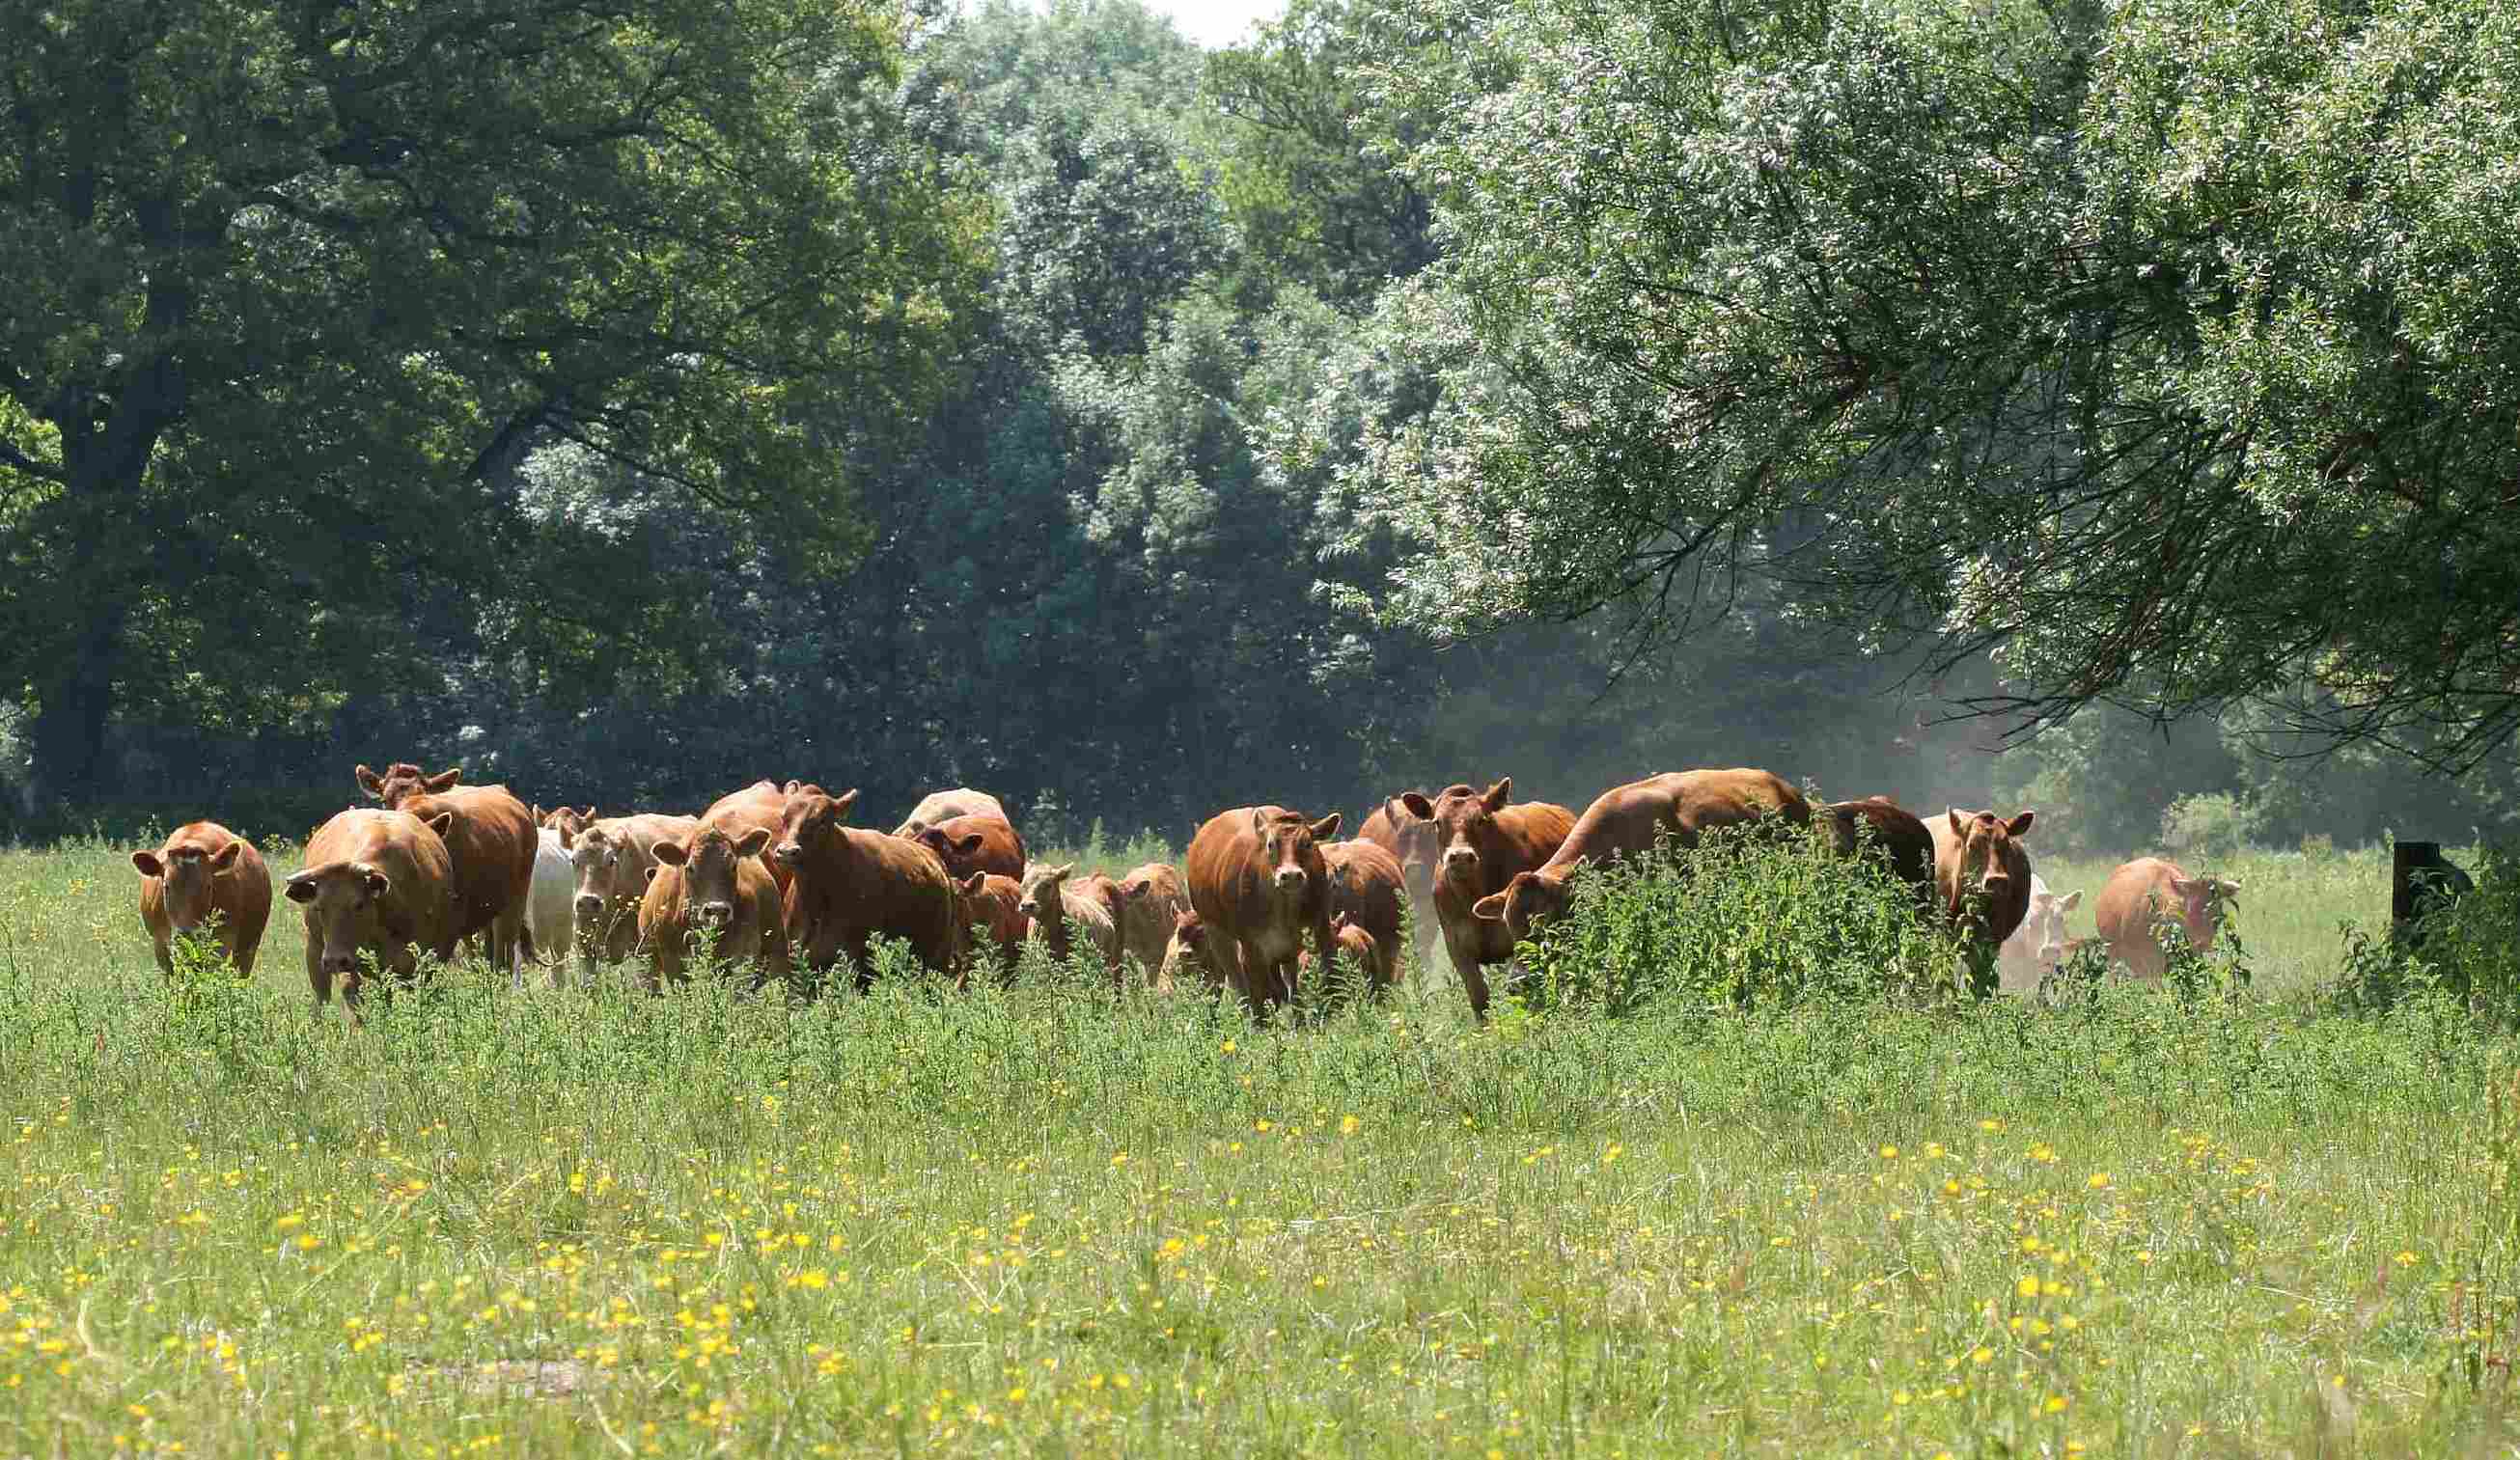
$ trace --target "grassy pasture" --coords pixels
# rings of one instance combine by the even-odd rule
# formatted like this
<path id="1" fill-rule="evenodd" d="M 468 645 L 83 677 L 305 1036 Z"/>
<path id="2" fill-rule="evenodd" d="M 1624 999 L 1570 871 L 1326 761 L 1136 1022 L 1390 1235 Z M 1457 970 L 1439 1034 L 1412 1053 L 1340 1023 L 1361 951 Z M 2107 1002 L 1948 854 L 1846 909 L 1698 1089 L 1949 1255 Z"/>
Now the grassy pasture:
<path id="1" fill-rule="evenodd" d="M 608 985 L 517 995 L 476 967 L 376 1010 L 363 1034 L 309 1016 L 294 908 L 280 907 L 255 979 L 167 986 L 151 963 L 122 849 L 0 854 L 0 1454 L 919 1453 L 2176 1455 L 2506 1453 L 2518 1442 L 2506 1393 L 2510 1129 L 2487 1096 L 2510 1080 L 2506 1048 L 2438 1002 L 2345 1019 L 2295 996 L 2192 1005 L 2131 989 L 2080 1009 L 1811 1006 L 1788 1013 L 1507 1016 L 1473 1031 L 1447 981 L 1292 1030 L 1055 978 L 963 996 L 910 984 L 806 1004 L 699 988 L 655 1000 Z M 2301 987 L 2334 966 L 2337 919 L 2380 916 L 2385 868 L 2369 858 L 2242 860 L 2244 934 L 2267 986 Z"/>

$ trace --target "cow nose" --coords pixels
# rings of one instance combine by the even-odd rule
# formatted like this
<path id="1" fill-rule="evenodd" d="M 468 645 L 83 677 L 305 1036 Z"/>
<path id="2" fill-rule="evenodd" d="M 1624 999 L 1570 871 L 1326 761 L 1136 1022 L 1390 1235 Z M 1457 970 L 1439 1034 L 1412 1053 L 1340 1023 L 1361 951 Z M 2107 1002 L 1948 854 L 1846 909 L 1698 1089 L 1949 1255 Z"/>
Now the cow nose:
<path id="1" fill-rule="evenodd" d="M 1302 869 L 1295 867 L 1281 867 L 1276 870 L 1274 877 L 1275 885 L 1281 889 L 1290 889 L 1301 885 L 1304 879 Z"/>
<path id="2" fill-rule="evenodd" d="M 573 900 L 574 916 L 581 921 L 593 921 L 601 916 L 605 905 L 601 898 L 591 895 L 580 895 Z"/>
<path id="3" fill-rule="evenodd" d="M 773 860 L 783 864 L 791 864 L 798 861 L 802 854 L 801 845 L 792 841 L 781 842 L 773 848 L 771 855 Z"/>
<path id="4" fill-rule="evenodd" d="M 700 905 L 698 914 L 702 922 L 714 926 L 722 926 L 731 921 L 733 909 L 731 904 L 726 902 L 708 902 Z"/>
<path id="5" fill-rule="evenodd" d="M 355 969 L 355 959 L 351 954 L 327 954 L 323 959 L 324 970 L 329 974 L 347 974 Z"/>
<path id="6" fill-rule="evenodd" d="M 1478 859 L 1475 850 L 1467 847 L 1455 847 L 1447 850 L 1443 856 L 1443 864 L 1448 868 L 1474 866 Z"/>

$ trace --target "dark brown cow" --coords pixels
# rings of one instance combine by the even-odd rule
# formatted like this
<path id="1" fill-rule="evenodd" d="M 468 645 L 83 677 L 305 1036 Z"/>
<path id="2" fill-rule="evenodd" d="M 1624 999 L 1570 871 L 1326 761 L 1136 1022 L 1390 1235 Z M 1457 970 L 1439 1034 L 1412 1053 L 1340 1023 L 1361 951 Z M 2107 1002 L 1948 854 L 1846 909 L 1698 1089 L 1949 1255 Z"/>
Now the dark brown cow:
<path id="1" fill-rule="evenodd" d="M 2030 898 L 2031 863 L 2019 843 L 2033 824 L 2035 813 L 2024 811 L 2006 821 L 1990 812 L 1966 812 L 1953 808 L 1930 824 L 1936 851 L 1936 903 L 1948 924 L 1964 929 L 1972 943 L 1984 944 L 1987 955 L 1994 957 L 2026 916 Z M 1978 899 L 1978 909 L 1972 913 L 1969 903 Z"/>
<path id="2" fill-rule="evenodd" d="M 1430 962 L 1441 936 L 1433 898 L 1442 834 L 1430 818 L 1433 805 L 1453 795 L 1476 795 L 1476 789 L 1465 783 L 1456 783 L 1433 795 L 1415 790 L 1387 797 L 1365 820 L 1356 839 L 1371 842 L 1392 855 L 1401 867 L 1408 892 L 1419 957 Z"/>
<path id="3" fill-rule="evenodd" d="M 967 946 L 988 948 L 996 953 L 1001 977 L 1012 979 L 1031 923 L 1020 909 L 1021 888 L 1013 878 L 976 871 L 958 883 L 959 916 L 966 928 L 979 934 L 975 939 L 967 931 Z"/>
<path id="4" fill-rule="evenodd" d="M 2190 875 L 2178 863 L 2159 858 L 2142 858 L 2122 864 L 2114 870 L 2095 900 L 2094 918 L 2098 935 L 2105 942 L 2112 959 L 2125 965 L 2132 977 L 2156 984 L 2167 974 L 2167 959 L 2154 934 L 2155 920 L 2178 922 L 2191 947 L 2200 952 L 2210 949 L 2219 931 L 2222 902 L 2237 896 L 2242 885 L 2233 879 Z"/>
<path id="5" fill-rule="evenodd" d="M 978 871 L 1020 880 L 1027 859 L 1023 841 L 1012 825 L 997 816 L 981 814 L 954 818 L 939 823 L 923 826 L 908 838 L 935 853 L 957 882 Z"/>
<path id="6" fill-rule="evenodd" d="M 1437 832 L 1435 902 L 1437 926 L 1475 1019 L 1484 1021 L 1490 1000 L 1487 968 L 1511 961 L 1516 941 L 1504 920 L 1480 917 L 1474 909 L 1484 899 L 1504 891 L 1516 875 L 1545 866 L 1566 840 L 1576 818 L 1569 809 L 1549 802 L 1510 803 L 1511 777 L 1506 777 L 1482 792 L 1466 786 L 1448 790 L 1440 800 L 1421 808 Z"/>
<path id="7" fill-rule="evenodd" d="M 1361 965 L 1375 973 L 1373 992 L 1381 993 L 1398 973 L 1405 953 L 1403 918 L 1407 895 L 1405 881 L 1398 862 L 1380 846 L 1360 838 L 1325 844 L 1321 848 L 1330 892 L 1330 906 L 1334 926 L 1340 916 L 1375 944 L 1376 957 Z"/>
<path id="8" fill-rule="evenodd" d="M 1336 813 L 1316 822 L 1281 806 L 1234 808 L 1213 817 L 1197 830 L 1185 859 L 1186 879 L 1192 907 L 1207 926 L 1210 954 L 1263 1018 L 1278 1004 L 1291 1001 L 1295 991 L 1296 955 L 1309 943 L 1318 950 L 1330 947 L 1328 878 L 1320 846 L 1337 833 L 1341 818 Z"/>
<path id="9" fill-rule="evenodd" d="M 1840 856 L 1853 856 L 1864 843 L 1862 828 L 1869 825 L 1872 854 L 1884 860 L 1897 877 L 1916 891 L 1921 905 L 1930 908 L 1934 900 L 1936 860 L 1934 835 L 1921 819 L 1885 797 L 1875 796 L 1852 801 L 1824 804 L 1821 809 L 1833 846 Z"/>
<path id="10" fill-rule="evenodd" d="M 864 990 L 873 979 L 868 941 L 877 934 L 906 940 L 920 960 L 940 973 L 956 972 L 962 938 L 956 884 L 934 853 L 913 841 L 844 824 L 858 792 L 832 797 L 813 785 L 801 785 L 787 801 L 771 859 L 790 873 L 788 922 L 809 969 L 827 969 L 842 956 L 851 961 L 857 986 Z"/>
<path id="11" fill-rule="evenodd" d="M 1209 993 L 1230 989 L 1233 983 L 1215 956 L 1205 923 L 1196 912 L 1186 908 L 1175 915 L 1173 931 L 1167 942 L 1158 973 L 1158 987 L 1179 990 L 1192 973 Z"/>
<path id="12" fill-rule="evenodd" d="M 488 961 L 520 979 L 527 907 L 537 847 L 536 827 L 527 808 L 503 786 L 460 786 L 440 792 L 424 789 L 438 778 L 431 778 L 419 793 L 404 793 L 392 806 L 429 821 L 443 813 L 455 817 L 445 839 L 454 863 L 455 913 L 459 939 L 486 934 Z"/>
<path id="13" fill-rule="evenodd" d="M 214 937 L 240 975 L 250 975 L 268 920 L 273 895 L 268 868 L 254 846 L 218 823 L 202 819 L 175 829 L 158 850 L 132 852 L 130 860 L 141 875 L 140 914 L 151 936 L 160 971 L 172 972 L 171 947 L 174 940 L 214 924 Z"/>
<path id="14" fill-rule="evenodd" d="M 1012 825 L 1012 819 L 996 797 L 968 788 L 957 788 L 930 794 L 922 799 L 893 834 L 914 839 L 920 830 L 962 817 L 979 815 L 991 816 Z"/>
<path id="15" fill-rule="evenodd" d="M 706 931 L 715 933 L 714 956 L 731 963 L 755 962 L 754 988 L 789 972 L 790 955 L 780 897 L 761 855 L 773 834 L 758 826 L 739 835 L 701 821 L 683 843 L 659 842 L 652 848 L 655 861 L 639 913 L 639 942 L 651 960 L 647 986 L 652 993 L 661 991 L 664 979 L 682 980 L 693 934 Z"/>
<path id="16" fill-rule="evenodd" d="M 1092 948 L 1118 986 L 1124 973 L 1115 906 L 1118 900 L 1116 885 L 1100 873 L 1074 879 L 1074 863 L 1051 865 L 1037 863 L 1027 867 L 1021 885 L 1021 910 L 1030 919 L 1032 940 L 1042 943 L 1053 958 L 1064 963 L 1080 940 Z"/>
<path id="17" fill-rule="evenodd" d="M 1148 863 L 1132 869 L 1116 883 L 1115 912 L 1123 954 L 1138 959 L 1150 983 L 1161 992 L 1169 989 L 1162 975 L 1164 955 L 1173 934 L 1178 913 L 1189 908 L 1189 900 L 1179 870 L 1167 863 Z"/>
<path id="18" fill-rule="evenodd" d="M 372 955 L 381 969 L 406 981 L 415 973 L 420 951 L 449 961 L 460 940 L 454 905 L 454 870 L 444 837 L 454 824 L 453 815 L 442 811 L 428 823 L 406 812 L 355 809 L 338 813 L 314 833 L 306 849 L 306 866 L 285 882 L 286 896 L 302 907 L 306 932 L 306 966 L 317 1004 L 329 1002 L 337 978 L 351 1021 L 357 1023 L 365 974 L 361 955 Z"/>
<path id="19" fill-rule="evenodd" d="M 1346 911 L 1333 912 L 1331 921 L 1334 954 L 1344 953 L 1352 960 L 1358 972 L 1368 980 L 1370 987 L 1378 992 L 1394 983 L 1394 970 L 1388 959 L 1388 949 L 1370 932 L 1350 919 Z M 1308 950 L 1298 956 L 1299 968 L 1308 973 L 1315 967 L 1314 954 Z"/>
<path id="20" fill-rule="evenodd" d="M 1559 848 L 1541 868 L 1515 874 L 1502 891 L 1481 900 L 1472 910 L 1482 919 L 1501 919 L 1514 943 L 1526 941 L 1537 922 L 1562 912 L 1571 902 L 1571 879 L 1585 866 L 1619 856 L 1642 856 L 1667 836 L 1683 849 L 1693 849 L 1707 830 L 1776 817 L 1791 826 L 1808 825 L 1811 814 L 1807 801 L 1796 788 L 1771 773 L 1752 768 L 1666 773 L 1603 792 L 1576 821 Z"/>
<path id="21" fill-rule="evenodd" d="M 577 836 L 568 851 L 577 875 L 572 904 L 577 933 L 580 976 L 591 974 L 595 963 L 619 963 L 637 945 L 639 910 L 649 889 L 650 872 L 659 864 L 654 850 L 660 844 L 684 845 L 698 828 L 698 818 L 652 814 L 593 820 Z"/>

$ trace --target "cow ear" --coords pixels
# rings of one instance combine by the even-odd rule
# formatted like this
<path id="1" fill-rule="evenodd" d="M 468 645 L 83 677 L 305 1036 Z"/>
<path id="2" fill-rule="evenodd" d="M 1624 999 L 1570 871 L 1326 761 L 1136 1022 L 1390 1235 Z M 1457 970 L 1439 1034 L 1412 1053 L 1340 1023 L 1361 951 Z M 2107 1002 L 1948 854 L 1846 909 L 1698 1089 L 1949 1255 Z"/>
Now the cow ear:
<path id="1" fill-rule="evenodd" d="M 1071 863 L 1049 868 L 1043 874 L 1046 880 L 1063 880 L 1072 875 L 1075 870 L 1075 863 Z"/>
<path id="2" fill-rule="evenodd" d="M 2016 839 L 2024 838 L 2031 828 L 2035 818 L 2035 812 L 2024 810 L 2005 823 L 2005 830 L 2010 837 Z"/>
<path id="3" fill-rule="evenodd" d="M 686 853 L 684 848 L 676 843 L 659 841 L 652 847 L 652 854 L 656 861 L 664 864 L 679 867 L 686 864 Z"/>
<path id="4" fill-rule="evenodd" d="M 1512 779 L 1508 776 L 1500 779 L 1491 786 L 1483 797 L 1483 808 L 1491 814 L 1501 811 L 1508 804 L 1511 789 Z"/>
<path id="5" fill-rule="evenodd" d="M 980 896 L 984 892 L 987 873 L 983 872 L 975 872 L 956 884 L 962 895 L 972 897 Z"/>
<path id="6" fill-rule="evenodd" d="M 538 803 L 528 803 L 528 809 L 530 818 L 538 827 L 545 821 L 546 814 Z"/>
<path id="7" fill-rule="evenodd" d="M 842 820 L 846 819 L 859 797 L 859 788 L 852 788 L 839 796 L 832 798 L 834 816 Z"/>
<path id="8" fill-rule="evenodd" d="M 651 884 L 658 877 L 659 868 L 654 865 L 645 867 L 643 880 Z"/>
<path id="9" fill-rule="evenodd" d="M 1504 892 L 1481 898 L 1472 907 L 1473 915 L 1485 921 L 1502 921 L 1505 916 L 1508 899 Z"/>
<path id="10" fill-rule="evenodd" d="M 2079 907 L 2082 901 L 2083 893 L 2079 889 L 2065 895 L 2058 901 L 2057 906 L 2060 911 L 2070 911 Z"/>
<path id="11" fill-rule="evenodd" d="M 1334 933 L 1339 930 L 1351 925 L 1351 920 L 1347 911 L 1341 910 L 1333 913 L 1329 926 Z"/>
<path id="12" fill-rule="evenodd" d="M 354 780 L 361 790 L 373 797 L 382 796 L 382 780 L 374 770 L 362 762 L 354 768 Z"/>
<path id="13" fill-rule="evenodd" d="M 1434 806 L 1423 793 L 1413 790 L 1391 799 L 1410 818 L 1418 819 L 1432 819 L 1434 816 Z M 1401 819 L 1399 813 L 1392 813 L 1393 819 L 1397 821 Z"/>
<path id="14" fill-rule="evenodd" d="M 1249 820 L 1251 833 L 1256 837 L 1266 838 L 1265 824 L 1261 810 L 1255 807 L 1251 811 Z"/>
<path id="15" fill-rule="evenodd" d="M 231 840 L 209 859 L 209 863 L 214 870 L 224 870 L 236 864 L 240 860 L 244 843 L 240 840 Z"/>
<path id="16" fill-rule="evenodd" d="M 308 868 L 291 876 L 284 885 L 284 895 L 292 901 L 301 904 L 310 904 L 317 895 L 318 868 Z"/>
<path id="17" fill-rule="evenodd" d="M 791 796 L 797 793 L 803 783 L 797 779 L 791 778 L 787 781 L 780 788 L 782 794 Z"/>
<path id="18" fill-rule="evenodd" d="M 164 864 L 155 851 L 136 851 L 129 855 L 131 862 L 140 874 L 146 877 L 162 877 L 165 872 Z"/>
<path id="19" fill-rule="evenodd" d="M 589 804 L 578 813 L 581 819 L 590 822 L 598 818 L 597 815 L 598 807 L 594 804 Z"/>
<path id="20" fill-rule="evenodd" d="M 457 786 L 461 780 L 461 768 L 446 771 L 436 775 L 425 778 L 422 782 L 423 789 L 430 794 L 441 794 Z"/>
<path id="21" fill-rule="evenodd" d="M 1965 822 L 1961 812 L 1956 807 L 1946 808 L 1951 832 L 1957 837 L 1965 837 Z"/>
<path id="22" fill-rule="evenodd" d="M 364 885 L 371 898 L 382 899 L 391 889 L 391 879 L 381 869 L 366 863 L 358 863 L 358 868 L 362 875 Z"/>
<path id="23" fill-rule="evenodd" d="M 1336 835 L 1342 823 L 1342 814 L 1333 813 L 1319 821 L 1313 823 L 1309 829 L 1316 840 L 1323 841 L 1328 840 Z"/>
<path id="24" fill-rule="evenodd" d="M 2223 897 L 2236 897 L 2241 890 L 2241 884 L 2238 879 L 2221 878 L 2214 880 L 2217 892 Z"/>
<path id="25" fill-rule="evenodd" d="M 2208 884 L 2206 879 L 2173 876 L 2167 882 L 2174 894 L 2182 898 L 2189 898 L 2206 889 Z"/>
<path id="26" fill-rule="evenodd" d="M 572 850 L 575 842 L 577 833 L 566 827 L 558 828 L 556 833 L 561 846 L 565 850 Z"/>
<path id="27" fill-rule="evenodd" d="M 742 838 L 735 846 L 735 853 L 739 858 L 759 857 L 770 845 L 772 834 L 767 827 L 756 827 Z"/>
<path id="28" fill-rule="evenodd" d="M 428 819 L 426 824 L 442 839 L 450 837 L 455 818 L 453 812 L 441 812 Z"/>
<path id="29" fill-rule="evenodd" d="M 952 844 L 958 855 L 968 856 L 976 854 L 981 848 L 986 838 L 984 832 L 972 831 Z"/>

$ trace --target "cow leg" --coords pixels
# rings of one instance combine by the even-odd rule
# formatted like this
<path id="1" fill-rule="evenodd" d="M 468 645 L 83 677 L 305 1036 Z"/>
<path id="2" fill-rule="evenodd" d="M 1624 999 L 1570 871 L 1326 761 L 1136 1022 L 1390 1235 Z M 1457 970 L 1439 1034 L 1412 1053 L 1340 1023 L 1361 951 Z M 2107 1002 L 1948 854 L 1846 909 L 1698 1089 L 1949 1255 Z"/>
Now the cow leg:
<path id="1" fill-rule="evenodd" d="M 1452 965 L 1461 983 L 1475 1021 L 1485 1023 L 1491 995 L 1477 947 L 1466 947 L 1447 929 L 1445 939 Z"/>

